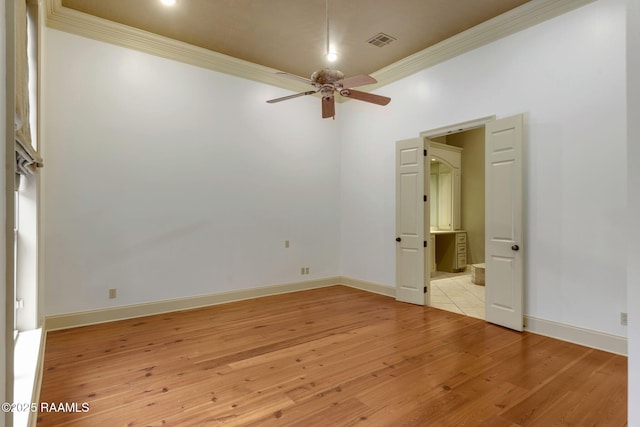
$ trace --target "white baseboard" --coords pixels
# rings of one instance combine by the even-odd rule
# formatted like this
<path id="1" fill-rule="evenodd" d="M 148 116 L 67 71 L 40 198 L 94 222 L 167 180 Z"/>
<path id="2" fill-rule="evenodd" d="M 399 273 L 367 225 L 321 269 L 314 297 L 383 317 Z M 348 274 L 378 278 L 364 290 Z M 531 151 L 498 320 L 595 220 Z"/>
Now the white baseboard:
<path id="1" fill-rule="evenodd" d="M 375 293 L 395 298 L 396 294 L 396 288 L 362 280 L 350 278 L 342 276 L 340 279 L 340 283 L 346 286 L 362 290 L 373 293 Z"/>
<path id="2" fill-rule="evenodd" d="M 146 303 L 58 315 L 46 316 L 45 330 L 50 331 L 132 318 L 215 305 L 254 298 L 300 291 L 336 285 L 343 285 L 370 292 L 395 297 L 395 288 L 374 283 L 340 276 L 282 284 L 242 290 Z"/>
<path id="3" fill-rule="evenodd" d="M 343 285 L 369 292 L 395 298 L 395 287 L 380 284 L 342 276 L 326 278 L 220 293 L 140 304 L 52 316 L 46 318 L 44 330 L 48 331 L 88 325 L 164 313 L 226 303 L 248 299 L 338 285 Z M 525 316 L 526 331 L 626 356 L 628 354 L 626 338 L 533 317 Z"/>
<path id="4" fill-rule="evenodd" d="M 46 316 L 45 329 L 49 331 L 140 317 L 176 311 L 185 310 L 261 297 L 324 287 L 341 284 L 341 276 L 328 278 L 289 283 L 234 291 L 167 300 L 95 310 L 58 315 Z"/>
<path id="5" fill-rule="evenodd" d="M 628 356 L 628 342 L 627 338 L 588 329 L 585 329 L 570 325 L 528 316 L 525 316 L 525 330 L 537 334 L 569 342 L 625 356 Z"/>

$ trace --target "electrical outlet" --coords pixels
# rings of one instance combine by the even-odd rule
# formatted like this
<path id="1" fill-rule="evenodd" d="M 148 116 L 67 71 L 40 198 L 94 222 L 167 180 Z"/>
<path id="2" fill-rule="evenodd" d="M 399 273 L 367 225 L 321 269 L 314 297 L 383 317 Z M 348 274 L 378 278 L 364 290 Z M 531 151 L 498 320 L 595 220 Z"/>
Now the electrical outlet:
<path id="1" fill-rule="evenodd" d="M 620 315 L 620 324 L 626 326 L 628 321 L 628 316 L 626 312 L 621 312 Z"/>
<path id="2" fill-rule="evenodd" d="M 301 270 L 300 274 L 303 275 L 305 274 L 305 268 L 303 267 L 302 266 L 300 270 Z"/>
<path id="3" fill-rule="evenodd" d="M 117 291 L 116 288 L 110 288 L 109 291 L 109 299 L 115 299 L 117 295 Z"/>
<path id="4" fill-rule="evenodd" d="M 289 248 L 290 244 L 289 240 L 285 240 L 284 244 L 285 246 L 285 248 Z"/>
<path id="5" fill-rule="evenodd" d="M 309 267 L 305 267 L 305 273 L 303 274 L 308 275 L 309 273 Z"/>

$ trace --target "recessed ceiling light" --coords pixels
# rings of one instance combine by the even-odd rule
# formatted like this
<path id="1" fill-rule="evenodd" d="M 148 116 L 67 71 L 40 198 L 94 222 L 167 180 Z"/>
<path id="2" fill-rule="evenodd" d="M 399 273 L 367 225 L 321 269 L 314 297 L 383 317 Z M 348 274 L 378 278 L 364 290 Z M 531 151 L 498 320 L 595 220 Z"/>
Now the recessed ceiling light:
<path id="1" fill-rule="evenodd" d="M 329 62 L 335 62 L 337 59 L 337 53 L 333 51 L 331 51 L 327 53 L 326 57 Z"/>
<path id="2" fill-rule="evenodd" d="M 176 1 L 177 0 L 161 0 L 162 4 L 164 4 L 166 6 L 171 6 L 175 5 Z"/>

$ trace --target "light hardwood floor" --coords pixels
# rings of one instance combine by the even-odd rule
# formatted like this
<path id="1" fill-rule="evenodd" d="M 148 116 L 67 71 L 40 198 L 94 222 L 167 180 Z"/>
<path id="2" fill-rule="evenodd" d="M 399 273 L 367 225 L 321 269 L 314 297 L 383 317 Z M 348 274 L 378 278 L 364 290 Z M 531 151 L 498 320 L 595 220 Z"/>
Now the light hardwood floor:
<path id="1" fill-rule="evenodd" d="M 328 426 L 354 425 L 373 426 L 626 426 L 627 396 L 627 358 L 529 333 L 516 333 L 477 319 L 437 309 L 400 303 L 390 298 L 341 286 L 330 287 L 191 310 L 53 332 L 47 335 L 41 402 L 89 403 L 89 410 L 84 413 L 40 412 L 38 426 L 269 426 L 273 425 Z"/>

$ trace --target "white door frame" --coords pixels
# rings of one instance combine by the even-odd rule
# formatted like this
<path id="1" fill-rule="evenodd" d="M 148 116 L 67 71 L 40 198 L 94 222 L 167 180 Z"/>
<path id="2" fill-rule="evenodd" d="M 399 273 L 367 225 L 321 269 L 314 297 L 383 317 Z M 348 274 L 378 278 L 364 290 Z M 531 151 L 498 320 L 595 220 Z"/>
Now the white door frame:
<path id="1" fill-rule="evenodd" d="M 430 139 L 451 134 L 458 133 L 478 128 L 483 127 L 488 123 L 496 120 L 496 116 L 492 115 L 468 121 L 450 125 L 421 132 L 420 137 L 426 142 Z M 430 279 L 430 272 L 425 272 L 425 285 L 427 289 L 426 296 L 426 304 L 430 305 L 431 286 Z M 430 241 L 430 222 L 427 222 L 425 226 L 425 237 L 426 241 Z M 429 192 L 430 188 L 425 188 L 425 192 Z M 427 197 L 431 198 L 430 193 Z"/>
<path id="2" fill-rule="evenodd" d="M 496 116 L 492 115 L 472 120 L 438 128 L 421 132 L 420 135 L 423 138 L 433 138 L 466 131 L 478 128 L 483 127 L 488 123 L 496 120 Z"/>

